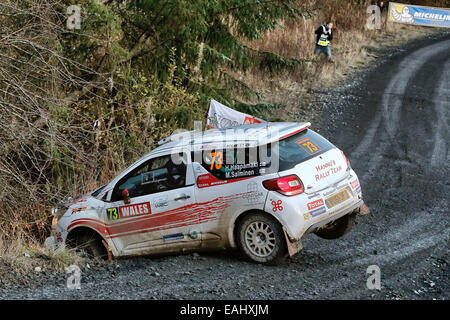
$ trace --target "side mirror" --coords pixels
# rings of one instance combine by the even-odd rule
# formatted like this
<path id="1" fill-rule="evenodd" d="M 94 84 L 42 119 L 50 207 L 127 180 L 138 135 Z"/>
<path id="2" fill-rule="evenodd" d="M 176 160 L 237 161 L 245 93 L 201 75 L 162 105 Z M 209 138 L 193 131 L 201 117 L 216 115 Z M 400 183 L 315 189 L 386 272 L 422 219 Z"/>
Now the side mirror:
<path id="1" fill-rule="evenodd" d="M 126 190 L 123 190 L 122 194 L 123 198 L 125 204 L 129 204 L 130 202 L 129 193 L 128 189 L 124 189 Z"/>

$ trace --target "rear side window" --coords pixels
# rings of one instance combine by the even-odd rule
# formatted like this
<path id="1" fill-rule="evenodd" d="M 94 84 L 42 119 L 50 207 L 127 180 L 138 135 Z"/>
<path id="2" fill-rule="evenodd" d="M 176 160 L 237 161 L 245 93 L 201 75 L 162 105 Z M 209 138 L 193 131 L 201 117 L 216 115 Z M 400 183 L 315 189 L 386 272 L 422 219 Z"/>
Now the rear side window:
<path id="1" fill-rule="evenodd" d="M 278 141 L 278 156 L 275 150 L 271 145 L 265 145 L 257 147 L 247 148 L 208 150 L 200 151 L 192 153 L 192 159 L 196 162 L 200 163 L 208 172 L 218 179 L 222 180 L 235 179 L 250 177 L 254 177 L 286 170 L 290 169 L 302 162 L 308 160 L 329 150 L 335 148 L 329 141 L 313 131 L 308 129 L 282 140 Z M 274 157 L 278 157 L 277 161 L 272 161 Z"/>
<path id="2" fill-rule="evenodd" d="M 200 162 L 203 167 L 211 174 L 218 179 L 222 180 L 235 179 L 258 176 L 265 173 L 264 167 L 265 168 L 271 165 L 259 157 L 259 148 L 249 148 L 223 149 L 199 152 L 197 154 L 193 154 L 194 161 Z"/>
<path id="3" fill-rule="evenodd" d="M 309 129 L 279 141 L 279 171 L 284 171 L 292 168 L 299 164 L 334 148 L 336 147 L 323 137 L 312 130 Z"/>

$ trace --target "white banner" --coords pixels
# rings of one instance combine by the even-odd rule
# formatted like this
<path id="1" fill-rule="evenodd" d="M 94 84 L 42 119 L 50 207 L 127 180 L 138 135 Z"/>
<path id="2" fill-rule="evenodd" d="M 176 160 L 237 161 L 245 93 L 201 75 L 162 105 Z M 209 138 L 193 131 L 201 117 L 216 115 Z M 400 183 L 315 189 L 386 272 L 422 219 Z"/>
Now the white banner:
<path id="1" fill-rule="evenodd" d="M 412 5 L 390 2 L 389 5 L 389 21 L 400 23 L 421 25 L 435 27 L 443 27 L 450 28 L 450 9 L 444 8 L 426 7 L 422 6 Z"/>
<path id="2" fill-rule="evenodd" d="M 263 120 L 244 113 L 239 112 L 224 105 L 214 100 L 211 100 L 210 107 L 208 114 L 207 125 L 208 129 L 217 128 L 224 128 L 242 125 L 258 123 L 262 123 L 267 122 Z"/>

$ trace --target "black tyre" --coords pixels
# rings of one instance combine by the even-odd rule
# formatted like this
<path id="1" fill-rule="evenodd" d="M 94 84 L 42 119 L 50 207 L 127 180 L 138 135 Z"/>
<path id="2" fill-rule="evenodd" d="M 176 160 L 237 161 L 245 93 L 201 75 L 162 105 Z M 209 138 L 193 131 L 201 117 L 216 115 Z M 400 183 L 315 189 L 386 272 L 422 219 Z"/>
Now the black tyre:
<path id="1" fill-rule="evenodd" d="M 94 233 L 83 233 L 77 240 L 77 251 L 81 252 L 85 255 L 90 258 L 96 258 L 105 259 L 108 257 L 106 249 L 102 242 L 102 238 L 98 235 Z"/>
<path id="2" fill-rule="evenodd" d="M 260 213 L 254 213 L 243 218 L 237 226 L 237 243 L 239 248 L 248 260 L 259 263 L 266 264 L 278 264 L 282 262 L 287 255 L 287 251 L 284 233 L 280 225 L 275 219 L 271 218 L 264 214 Z"/>
<path id="3" fill-rule="evenodd" d="M 356 216 L 355 214 L 348 214 L 332 222 L 327 226 L 315 232 L 316 235 L 322 238 L 331 240 L 332 239 L 336 239 L 343 236 L 350 231 L 354 224 Z"/>

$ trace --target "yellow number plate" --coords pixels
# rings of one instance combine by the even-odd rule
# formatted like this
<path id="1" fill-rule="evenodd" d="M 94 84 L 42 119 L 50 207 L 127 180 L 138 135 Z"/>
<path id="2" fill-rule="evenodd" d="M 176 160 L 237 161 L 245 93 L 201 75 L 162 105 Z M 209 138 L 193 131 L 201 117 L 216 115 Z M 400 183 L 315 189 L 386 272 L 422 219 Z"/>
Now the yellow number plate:
<path id="1" fill-rule="evenodd" d="M 344 190 L 326 199 L 326 204 L 329 209 L 334 207 L 345 201 L 350 198 L 349 194 L 347 191 L 347 189 L 344 189 Z"/>

